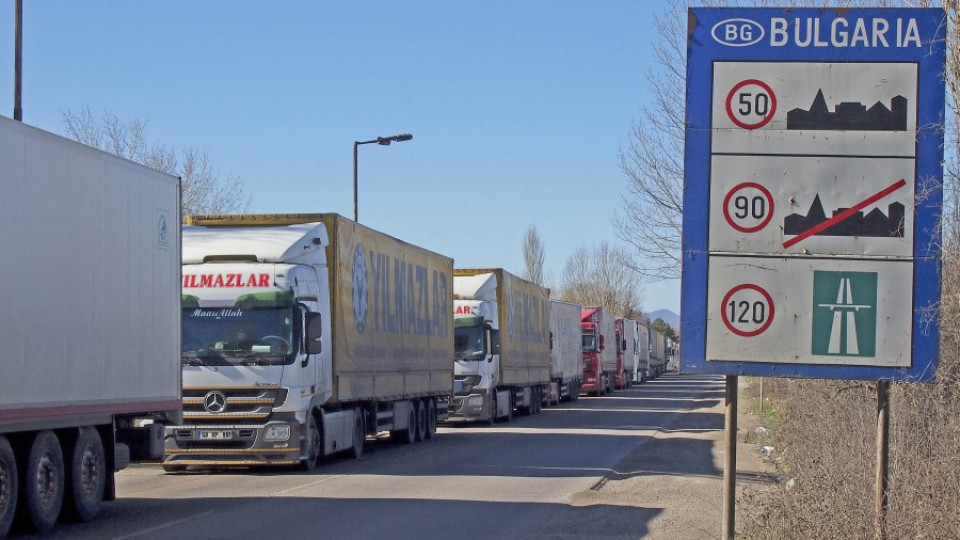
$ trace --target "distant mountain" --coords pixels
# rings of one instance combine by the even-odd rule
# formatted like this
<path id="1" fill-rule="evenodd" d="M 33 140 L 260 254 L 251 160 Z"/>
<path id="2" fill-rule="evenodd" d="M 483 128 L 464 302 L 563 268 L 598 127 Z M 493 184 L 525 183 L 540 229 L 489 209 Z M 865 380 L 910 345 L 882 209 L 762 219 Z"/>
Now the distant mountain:
<path id="1" fill-rule="evenodd" d="M 650 320 L 652 322 L 659 318 L 671 326 L 675 331 L 679 332 L 679 325 L 680 319 L 679 315 L 667 309 L 662 309 L 647 313 Z"/>

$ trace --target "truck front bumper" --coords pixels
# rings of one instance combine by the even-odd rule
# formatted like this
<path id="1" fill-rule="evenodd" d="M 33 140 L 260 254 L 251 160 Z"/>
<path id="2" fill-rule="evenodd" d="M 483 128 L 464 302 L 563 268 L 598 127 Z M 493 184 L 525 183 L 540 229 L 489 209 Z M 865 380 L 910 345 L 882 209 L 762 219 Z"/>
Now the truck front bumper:
<path id="1" fill-rule="evenodd" d="M 598 377 L 594 375 L 586 375 L 580 390 L 581 393 L 598 392 L 602 390 L 604 385 L 603 376 Z"/>
<path id="2" fill-rule="evenodd" d="M 454 395 L 451 407 L 449 411 L 448 422 L 471 422 L 489 420 L 491 415 L 491 408 L 489 402 L 489 394 L 485 393 L 473 393 L 465 396 Z"/>
<path id="3" fill-rule="evenodd" d="M 214 467 L 240 467 L 296 465 L 301 462 L 302 434 L 301 424 L 295 421 L 275 421 L 262 425 L 206 425 L 168 426 L 165 431 L 164 465 L 180 467 L 187 466 Z"/>

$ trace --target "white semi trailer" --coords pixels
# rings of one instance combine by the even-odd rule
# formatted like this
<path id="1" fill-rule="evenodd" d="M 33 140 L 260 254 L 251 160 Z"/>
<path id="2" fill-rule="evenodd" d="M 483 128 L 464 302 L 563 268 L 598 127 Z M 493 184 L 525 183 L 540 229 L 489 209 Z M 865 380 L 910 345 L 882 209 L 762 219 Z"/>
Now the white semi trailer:
<path id="1" fill-rule="evenodd" d="M 646 353 L 647 345 L 647 340 L 641 333 L 641 325 L 638 321 L 629 319 L 624 319 L 623 329 L 623 338 L 625 342 L 624 353 L 624 369 L 626 382 L 627 386 L 643 382 L 643 357 L 641 352 Z"/>
<path id="2" fill-rule="evenodd" d="M 132 456 L 159 459 L 162 455 L 162 423 L 180 419 L 180 292 L 179 179 L 0 116 L 0 169 L 4 190 L 0 205 L 4 225 L 0 230 L 0 295 L 4 301 L 0 314 L 0 390 L 0 537 L 7 535 L 16 514 L 41 533 L 53 528 L 61 514 L 87 521 L 99 512 L 103 501 L 115 498 L 114 472 L 126 466 Z"/>
<path id="3" fill-rule="evenodd" d="M 360 457 L 367 436 L 386 431 L 405 444 L 434 437 L 437 421 L 446 417 L 453 386 L 452 260 L 333 214 L 189 216 L 183 231 L 183 424 L 166 428 L 164 469 L 171 473 L 191 466 L 216 467 L 299 466 L 312 470 L 321 456 L 346 451 Z"/>
<path id="4" fill-rule="evenodd" d="M 581 331 L 581 314 L 582 306 L 579 304 L 550 299 L 551 376 L 549 402 L 555 404 L 562 400 L 566 401 L 578 399 L 583 377 L 582 342 Z"/>

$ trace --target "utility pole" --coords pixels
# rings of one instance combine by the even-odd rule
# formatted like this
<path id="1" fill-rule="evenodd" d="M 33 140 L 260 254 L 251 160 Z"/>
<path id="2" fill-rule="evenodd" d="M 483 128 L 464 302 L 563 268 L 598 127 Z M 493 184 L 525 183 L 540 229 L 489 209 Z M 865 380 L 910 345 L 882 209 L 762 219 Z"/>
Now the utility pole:
<path id="1" fill-rule="evenodd" d="M 15 41 L 14 82 L 14 120 L 22 122 L 21 90 L 22 88 L 22 14 L 23 4 L 22 0 L 16 0 L 15 5 Z"/>

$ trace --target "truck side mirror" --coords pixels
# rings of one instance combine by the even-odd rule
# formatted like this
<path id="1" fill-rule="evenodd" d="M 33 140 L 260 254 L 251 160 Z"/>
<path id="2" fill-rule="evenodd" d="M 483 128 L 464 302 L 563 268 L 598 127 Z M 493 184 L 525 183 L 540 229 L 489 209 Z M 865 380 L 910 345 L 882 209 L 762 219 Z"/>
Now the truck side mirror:
<path id="1" fill-rule="evenodd" d="M 322 351 L 322 316 L 320 313 L 308 312 L 305 315 L 305 338 L 304 349 L 308 355 L 320 354 Z M 307 366 L 307 361 L 305 358 L 303 366 Z"/>
<path id="2" fill-rule="evenodd" d="M 554 333 L 552 332 L 549 333 L 550 350 L 553 350 L 554 346 Z"/>
<path id="3" fill-rule="evenodd" d="M 500 354 L 500 331 L 496 329 L 490 329 L 491 351 L 491 356 L 490 361 L 492 361 L 492 354 Z"/>
<path id="4" fill-rule="evenodd" d="M 601 350 L 601 351 L 605 349 L 605 337 L 602 333 L 599 336 L 599 350 Z"/>

